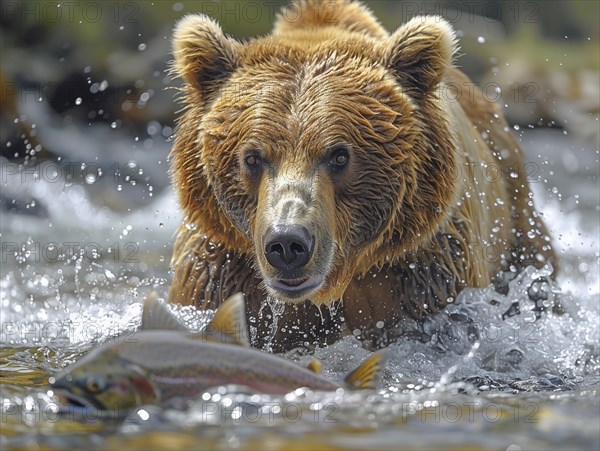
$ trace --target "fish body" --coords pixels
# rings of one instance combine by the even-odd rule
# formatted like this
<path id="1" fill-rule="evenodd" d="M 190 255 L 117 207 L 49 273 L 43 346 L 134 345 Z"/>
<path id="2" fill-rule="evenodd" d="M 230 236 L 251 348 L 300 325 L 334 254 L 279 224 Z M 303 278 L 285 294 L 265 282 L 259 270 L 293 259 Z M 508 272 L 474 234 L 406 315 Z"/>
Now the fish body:
<path id="1" fill-rule="evenodd" d="M 187 398 L 199 395 L 211 387 L 230 384 L 243 385 L 265 394 L 284 394 L 301 387 L 324 391 L 331 391 L 341 387 L 360 388 L 372 388 L 375 384 L 381 369 L 385 354 L 382 350 L 372 355 L 341 383 L 335 382 L 283 358 L 246 346 L 245 335 L 236 337 L 227 331 L 238 330 L 227 318 L 244 306 L 239 300 L 225 303 L 208 327 L 211 333 L 193 334 L 182 330 L 171 322 L 171 330 L 160 330 L 154 322 L 145 325 L 145 329 L 121 342 L 105 343 L 56 376 L 52 384 L 69 403 L 82 406 L 91 405 L 102 410 L 120 410 L 147 404 L 159 405 L 174 398 Z M 159 319 L 165 306 L 153 306 Z M 225 318 L 223 312 L 229 312 Z"/>

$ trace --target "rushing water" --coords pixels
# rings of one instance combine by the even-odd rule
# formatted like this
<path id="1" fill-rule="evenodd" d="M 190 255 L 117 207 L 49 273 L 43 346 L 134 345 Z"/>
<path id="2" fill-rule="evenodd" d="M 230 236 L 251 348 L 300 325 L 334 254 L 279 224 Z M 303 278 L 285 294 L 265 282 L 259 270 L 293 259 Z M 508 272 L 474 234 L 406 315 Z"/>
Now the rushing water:
<path id="1" fill-rule="evenodd" d="M 374 393 L 349 392 L 315 393 L 301 389 L 282 397 L 252 394 L 235 387 L 221 387 L 172 409 L 141 408 L 122 422 L 90 415 L 85 419 L 58 415 L 56 400 L 47 385 L 48 377 L 103 341 L 116 340 L 139 327 L 142 296 L 154 289 L 164 296 L 168 289 L 168 263 L 175 228 L 180 218 L 172 192 L 164 192 L 144 208 L 124 216 L 95 205 L 81 185 L 3 174 L 2 189 L 43 203 L 45 216 L 2 213 L 1 232 L 2 244 L 0 366 L 2 413 L 1 448 L 171 448 L 268 448 L 450 449 L 467 447 L 489 449 L 598 449 L 600 445 L 599 245 L 598 150 L 582 147 L 557 132 L 529 132 L 521 136 L 530 161 L 536 164 L 535 200 L 546 216 L 562 260 L 556 283 L 550 280 L 551 268 L 536 271 L 531 267 L 514 278 L 500 291 L 493 287 L 465 290 L 446 311 L 420 325 L 405 321 L 406 338 L 391 346 L 391 358 L 380 389 Z M 354 337 L 349 336 L 332 346 L 316 350 L 314 356 L 291 352 L 285 357 L 304 364 L 314 357 L 321 359 L 325 376 L 338 380 L 368 354 Z M 191 308 L 171 307 L 194 330 L 202 328 L 211 315 Z M 564 305 L 565 315 L 538 311 L 556 301 Z"/>

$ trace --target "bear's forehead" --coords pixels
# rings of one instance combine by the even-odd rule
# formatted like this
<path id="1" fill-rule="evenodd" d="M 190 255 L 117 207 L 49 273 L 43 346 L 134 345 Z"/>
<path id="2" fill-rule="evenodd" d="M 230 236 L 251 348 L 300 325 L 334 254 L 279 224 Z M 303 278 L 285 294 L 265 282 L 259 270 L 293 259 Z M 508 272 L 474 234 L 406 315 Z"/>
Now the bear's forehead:
<path id="1" fill-rule="evenodd" d="M 375 57 L 372 43 L 362 40 L 333 40 L 302 47 L 290 40 L 264 39 L 247 43 L 238 66 L 221 90 L 219 98 L 206 118 L 206 128 L 214 134 L 214 126 L 219 125 L 223 137 L 232 134 L 256 143 L 265 150 L 286 152 L 289 146 L 302 147 L 315 152 L 316 159 L 327 146 L 364 133 L 369 136 L 395 134 L 399 116 L 411 117 L 414 106 L 408 97 L 404 95 L 395 78 Z M 392 138 L 381 136 L 384 141 Z"/>
<path id="2" fill-rule="evenodd" d="M 359 52 L 353 52 L 331 46 L 318 46 L 311 51 L 280 44 L 268 51 L 263 51 L 265 46 L 260 46 L 261 51 L 251 48 L 252 52 L 245 54 L 239 65 L 232 74 L 224 89 L 250 102 L 263 101 L 286 102 L 290 104 L 300 102 L 318 102 L 320 97 L 348 98 L 352 96 L 365 96 L 382 100 L 390 97 L 395 92 L 400 92 L 401 88 L 390 72 L 376 60 Z"/>
<path id="3" fill-rule="evenodd" d="M 287 101 L 288 103 L 305 101 L 314 102 L 319 101 L 313 96 L 325 96 L 343 98 L 354 96 L 368 96 L 374 98 L 389 98 L 390 92 L 399 89 L 385 70 L 376 66 L 366 67 L 366 63 L 356 59 L 340 59 L 334 52 L 322 58 L 317 57 L 309 58 L 303 61 L 292 61 L 275 57 L 253 64 L 239 67 L 231 77 L 226 89 L 235 90 L 242 96 L 246 95 L 253 101 Z"/>
<path id="4" fill-rule="evenodd" d="M 234 139 L 236 148 L 246 146 L 261 149 L 272 160 L 301 148 L 307 164 L 311 161 L 321 159 L 329 148 L 341 142 L 364 147 L 367 141 L 383 143 L 392 141 L 403 134 L 402 130 L 414 125 L 413 104 L 400 92 L 389 92 L 376 96 L 357 89 L 346 79 L 343 83 L 333 83 L 329 86 L 315 83 L 313 77 L 306 76 L 299 81 L 263 80 L 263 83 L 253 83 L 248 90 L 236 86 L 235 101 L 222 96 L 219 102 L 205 118 L 205 129 L 212 135 L 223 140 Z"/>
<path id="5" fill-rule="evenodd" d="M 317 33 L 305 33 L 293 34 L 282 36 L 269 36 L 252 40 L 246 43 L 243 47 L 241 58 L 241 62 L 243 66 L 262 65 L 272 62 L 284 63 L 291 68 L 310 67 L 315 70 L 323 71 L 336 66 L 349 66 L 358 65 L 365 69 L 369 67 L 378 65 L 381 58 L 381 50 L 379 45 L 373 40 L 363 36 L 329 36 Z"/>

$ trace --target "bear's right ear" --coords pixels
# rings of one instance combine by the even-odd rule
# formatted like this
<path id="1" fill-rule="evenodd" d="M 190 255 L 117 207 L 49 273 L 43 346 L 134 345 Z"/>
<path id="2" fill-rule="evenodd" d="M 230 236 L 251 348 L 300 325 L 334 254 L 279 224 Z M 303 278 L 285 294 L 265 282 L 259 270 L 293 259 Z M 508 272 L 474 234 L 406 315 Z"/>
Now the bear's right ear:
<path id="1" fill-rule="evenodd" d="M 174 73 L 182 78 L 191 86 L 199 91 L 203 99 L 217 88 L 221 83 L 227 79 L 237 66 L 238 60 L 242 45 L 234 39 L 226 37 L 217 22 L 207 16 L 193 14 L 185 17 L 178 22 L 174 30 L 173 43 L 173 51 L 175 59 L 173 67 Z"/>

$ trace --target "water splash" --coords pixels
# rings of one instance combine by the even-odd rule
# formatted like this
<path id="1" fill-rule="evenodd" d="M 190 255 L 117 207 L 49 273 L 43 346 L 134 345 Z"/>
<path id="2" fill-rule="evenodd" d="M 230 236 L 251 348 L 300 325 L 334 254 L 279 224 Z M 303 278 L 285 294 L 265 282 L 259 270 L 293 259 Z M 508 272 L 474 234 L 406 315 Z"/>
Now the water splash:
<path id="1" fill-rule="evenodd" d="M 271 312 L 270 316 L 271 322 L 269 329 L 268 336 L 263 347 L 266 352 L 272 352 L 273 350 L 272 346 L 274 337 L 278 330 L 278 326 L 279 320 L 283 314 L 285 310 L 286 304 L 269 295 L 267 296 L 265 304 L 268 305 Z M 260 308 L 260 313 L 262 314 L 264 305 Z"/>

